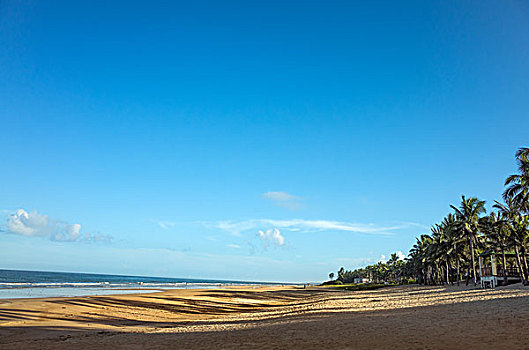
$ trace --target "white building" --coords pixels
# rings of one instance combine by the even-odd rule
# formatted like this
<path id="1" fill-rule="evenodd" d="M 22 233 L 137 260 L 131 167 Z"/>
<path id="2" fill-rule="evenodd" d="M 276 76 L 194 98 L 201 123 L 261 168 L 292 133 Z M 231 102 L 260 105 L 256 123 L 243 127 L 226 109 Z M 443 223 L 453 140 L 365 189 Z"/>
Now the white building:
<path id="1" fill-rule="evenodd" d="M 370 283 L 371 281 L 367 278 L 354 278 L 353 281 L 353 283 L 357 284 L 366 283 Z"/>

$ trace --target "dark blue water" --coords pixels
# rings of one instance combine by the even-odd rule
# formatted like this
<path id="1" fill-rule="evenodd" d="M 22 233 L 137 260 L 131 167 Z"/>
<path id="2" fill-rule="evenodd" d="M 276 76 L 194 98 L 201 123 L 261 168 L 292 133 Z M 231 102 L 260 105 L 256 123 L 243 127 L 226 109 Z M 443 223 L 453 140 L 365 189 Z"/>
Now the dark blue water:
<path id="1" fill-rule="evenodd" d="M 273 283 L 237 281 L 153 277 L 94 274 L 14 270 L 0 270 L 0 298 L 54 297 L 63 296 L 76 296 L 110 294 L 136 293 L 141 292 L 183 288 L 212 288 L 233 285 L 268 285 Z"/>

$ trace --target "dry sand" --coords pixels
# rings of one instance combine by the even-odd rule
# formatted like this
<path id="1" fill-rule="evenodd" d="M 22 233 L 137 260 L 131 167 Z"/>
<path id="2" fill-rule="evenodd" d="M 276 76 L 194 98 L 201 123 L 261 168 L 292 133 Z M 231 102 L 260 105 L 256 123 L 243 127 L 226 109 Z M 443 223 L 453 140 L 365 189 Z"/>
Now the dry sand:
<path id="1" fill-rule="evenodd" d="M 149 294 L 14 300 L 0 300 L 0 349 L 244 349 L 248 348 L 271 349 L 314 349 L 318 348 L 353 349 L 466 349 L 491 347 L 529 349 L 529 289 L 513 287 L 484 290 L 459 287 L 428 287 L 407 286 L 385 288 L 371 291 L 351 292 L 320 288 L 303 289 L 298 287 L 252 287 L 209 290 L 175 290 Z"/>

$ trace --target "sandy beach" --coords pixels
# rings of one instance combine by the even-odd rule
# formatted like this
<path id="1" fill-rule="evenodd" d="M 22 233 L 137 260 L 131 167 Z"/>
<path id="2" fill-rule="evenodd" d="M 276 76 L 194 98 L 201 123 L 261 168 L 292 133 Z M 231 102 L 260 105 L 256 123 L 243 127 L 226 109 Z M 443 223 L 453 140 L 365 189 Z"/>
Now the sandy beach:
<path id="1" fill-rule="evenodd" d="M 405 286 L 384 288 L 379 290 L 350 292 L 316 287 L 308 289 L 297 287 L 244 287 L 210 290 L 172 290 L 158 293 L 66 298 L 0 300 L 0 348 L 5 349 L 144 349 L 206 349 L 217 348 L 226 349 L 245 348 L 280 349 L 353 348 L 357 349 L 388 348 L 416 349 L 461 348 L 479 348 L 497 345 L 506 348 L 529 348 L 529 290 L 516 286 L 487 290 L 459 287 L 432 287 Z"/>

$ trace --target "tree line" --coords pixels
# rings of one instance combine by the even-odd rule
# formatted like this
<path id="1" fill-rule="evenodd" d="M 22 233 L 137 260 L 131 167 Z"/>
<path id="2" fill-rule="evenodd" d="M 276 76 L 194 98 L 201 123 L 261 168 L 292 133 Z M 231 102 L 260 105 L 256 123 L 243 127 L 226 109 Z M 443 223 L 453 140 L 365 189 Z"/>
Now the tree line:
<path id="1" fill-rule="evenodd" d="M 524 285 L 529 284 L 529 269 L 527 261 L 529 246 L 529 148 L 519 148 L 515 155 L 519 173 L 506 177 L 502 203 L 494 200 L 493 211 L 487 214 L 484 201 L 474 197 L 462 196 L 458 206 L 451 205 L 451 212 L 439 223 L 433 225 L 429 233 L 420 235 L 404 260 L 399 259 L 397 253 L 392 254 L 389 260 L 351 271 L 340 268 L 333 283 L 351 283 L 356 278 L 364 278 L 376 283 L 416 283 L 432 285 L 460 283 L 462 281 L 477 283 L 481 272 L 476 268 L 477 256 L 487 250 L 499 256 L 498 263 L 504 273 L 503 284 L 507 283 L 507 271 L 515 270 Z M 329 273 L 329 279 L 334 280 L 334 273 Z"/>

